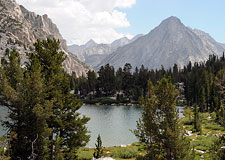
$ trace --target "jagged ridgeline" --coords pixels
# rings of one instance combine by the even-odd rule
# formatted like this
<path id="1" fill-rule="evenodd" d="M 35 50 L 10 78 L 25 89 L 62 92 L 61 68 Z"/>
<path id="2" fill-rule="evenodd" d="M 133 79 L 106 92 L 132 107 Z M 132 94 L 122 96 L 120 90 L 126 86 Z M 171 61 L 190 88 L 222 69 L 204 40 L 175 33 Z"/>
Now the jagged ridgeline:
<path id="1" fill-rule="evenodd" d="M 80 61 L 78 60 L 76 56 L 71 54 L 67 52 L 66 40 L 64 40 L 57 27 L 47 15 L 41 16 L 29 11 L 21 5 L 18 5 L 15 0 L 0 0 L 0 57 L 1 57 L 8 53 L 12 48 L 16 48 L 16 50 L 21 54 L 22 60 L 22 64 L 26 59 L 25 53 L 33 50 L 33 44 L 37 39 L 41 39 L 41 40 L 49 38 L 53 38 L 58 39 L 61 43 L 61 50 L 64 51 L 67 56 L 67 58 L 64 63 L 64 67 L 65 71 L 69 73 L 75 72 L 77 76 L 81 76 L 81 75 L 86 73 L 90 68 Z"/>

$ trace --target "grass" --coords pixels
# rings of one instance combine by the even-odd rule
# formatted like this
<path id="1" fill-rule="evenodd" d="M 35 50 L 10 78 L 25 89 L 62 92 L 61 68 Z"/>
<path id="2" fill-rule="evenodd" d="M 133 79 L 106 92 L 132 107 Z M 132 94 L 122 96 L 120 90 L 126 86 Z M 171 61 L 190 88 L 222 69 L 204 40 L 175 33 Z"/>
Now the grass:
<path id="1" fill-rule="evenodd" d="M 106 157 L 111 157 L 117 160 L 135 160 L 137 156 L 143 154 L 143 153 L 144 152 L 139 149 L 143 147 L 140 143 L 133 143 L 133 144 L 126 147 L 115 146 L 113 147 L 107 147 L 103 149 L 103 156 Z M 81 148 L 78 152 L 78 154 L 79 160 L 89 160 L 93 157 L 94 149 L 95 148 Z"/>
<path id="2" fill-rule="evenodd" d="M 195 159 L 193 160 L 200 160 L 202 155 L 202 158 L 203 156 L 205 160 L 210 160 L 210 149 L 212 148 L 214 141 L 219 137 L 216 137 L 225 133 L 225 131 L 223 127 L 222 127 L 217 123 L 215 114 L 214 112 L 212 113 L 200 113 L 200 117 L 202 130 L 202 132 L 201 136 L 199 132 L 193 133 L 188 137 L 192 140 L 191 143 L 191 148 L 194 148 L 195 150 Z M 188 111 L 183 111 L 189 114 L 188 115 L 186 114 L 184 118 L 182 118 L 181 122 L 186 130 L 190 131 L 193 130 L 193 112 L 188 109 Z M 199 151 L 203 151 L 204 153 L 199 152 Z M 192 116 L 187 116 L 190 115 Z"/>

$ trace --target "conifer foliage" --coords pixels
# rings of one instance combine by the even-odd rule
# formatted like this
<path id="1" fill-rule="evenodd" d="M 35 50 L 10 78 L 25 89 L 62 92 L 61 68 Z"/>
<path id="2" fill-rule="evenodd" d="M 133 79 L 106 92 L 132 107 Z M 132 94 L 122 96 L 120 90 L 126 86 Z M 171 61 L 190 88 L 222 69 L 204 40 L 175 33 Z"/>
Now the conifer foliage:
<path id="1" fill-rule="evenodd" d="M 198 107 L 195 105 L 194 108 L 194 131 L 197 132 L 201 132 L 201 125 L 199 111 Z"/>
<path id="2" fill-rule="evenodd" d="M 168 79 L 164 78 L 158 82 L 156 86 L 149 82 L 148 87 L 148 94 L 145 99 L 141 100 L 143 107 L 144 105 L 144 110 L 142 114 L 142 118 L 138 121 L 136 130 L 134 130 L 134 134 L 138 137 L 138 139 L 146 145 L 146 149 L 147 153 L 145 159 L 156 160 L 165 160 L 163 159 L 171 160 L 175 159 L 177 160 L 186 159 L 189 148 L 189 142 L 184 137 L 182 129 L 179 123 L 179 119 L 178 112 L 176 108 L 176 99 L 179 93 L 175 89 L 171 82 Z"/>
<path id="3" fill-rule="evenodd" d="M 68 75 L 63 72 L 62 64 L 66 57 L 65 57 L 64 53 L 59 51 L 60 45 L 59 41 L 53 39 L 41 40 L 34 44 L 35 48 L 35 52 L 27 54 L 28 60 L 24 67 L 21 67 L 21 63 L 19 53 L 14 50 L 4 58 L 1 60 L 0 77 L 0 105 L 6 106 L 9 111 L 9 121 L 4 121 L 4 126 L 8 129 L 9 133 L 14 133 L 14 137 L 10 142 L 10 155 L 12 159 L 37 159 L 46 160 L 44 159 L 61 160 L 68 159 L 72 160 L 77 158 L 76 153 L 79 147 L 86 145 L 89 139 L 85 125 L 90 118 L 85 117 L 81 117 L 77 110 L 81 107 L 81 103 L 74 95 L 70 94 L 70 89 Z"/>
<path id="4" fill-rule="evenodd" d="M 96 158 L 97 159 L 102 157 L 103 155 L 102 141 L 100 135 L 98 135 L 97 139 L 97 143 L 95 144 L 96 148 L 94 154 L 93 153 L 94 158 Z"/>

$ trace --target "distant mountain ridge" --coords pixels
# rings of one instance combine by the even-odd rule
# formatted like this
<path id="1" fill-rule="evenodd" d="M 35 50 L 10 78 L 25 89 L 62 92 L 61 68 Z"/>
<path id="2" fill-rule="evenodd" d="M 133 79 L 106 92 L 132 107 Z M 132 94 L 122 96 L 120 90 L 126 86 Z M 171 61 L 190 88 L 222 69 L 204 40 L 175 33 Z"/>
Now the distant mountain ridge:
<path id="1" fill-rule="evenodd" d="M 67 56 L 67 58 L 64 63 L 64 68 L 66 72 L 70 73 L 75 72 L 79 76 L 86 73 L 90 68 L 82 62 L 80 62 L 76 56 L 71 54 L 67 52 L 67 47 L 66 40 L 64 40 L 57 27 L 47 15 L 41 16 L 29 11 L 22 6 L 17 4 L 15 0 L 0 0 L 0 38 L 1 36 L 0 43 L 0 58 L 5 54 L 5 50 L 15 48 L 21 53 L 22 61 L 26 60 L 25 52 L 28 52 L 32 50 L 33 43 L 38 39 L 44 40 L 42 39 L 52 38 L 59 39 L 61 43 L 61 50 L 64 51 Z"/>
<path id="2" fill-rule="evenodd" d="M 72 45 L 68 46 L 68 51 L 76 55 L 80 61 L 81 61 L 92 67 L 96 67 L 106 56 L 112 53 L 118 49 L 118 48 L 133 42 L 142 36 L 144 35 L 140 34 L 131 39 L 129 39 L 126 37 L 124 37 L 114 41 L 110 44 L 98 44 L 91 39 L 86 44 L 82 45 Z"/>
<path id="3" fill-rule="evenodd" d="M 162 65 L 167 69 L 171 67 L 176 63 L 180 67 L 182 67 L 190 61 L 193 62 L 197 62 L 206 60 L 210 54 L 221 55 L 224 50 L 224 48 L 221 44 L 217 42 L 208 34 L 202 31 L 198 30 L 194 30 L 190 28 L 185 26 L 177 17 L 170 17 L 161 22 L 162 23 L 150 32 L 150 33 L 139 38 L 133 42 L 124 46 L 120 47 L 115 51 L 104 58 L 94 69 L 98 70 L 102 66 L 108 64 L 112 65 L 117 69 L 124 66 L 126 62 L 132 65 L 133 69 L 142 65 L 150 69 L 154 69 L 161 68 Z"/>

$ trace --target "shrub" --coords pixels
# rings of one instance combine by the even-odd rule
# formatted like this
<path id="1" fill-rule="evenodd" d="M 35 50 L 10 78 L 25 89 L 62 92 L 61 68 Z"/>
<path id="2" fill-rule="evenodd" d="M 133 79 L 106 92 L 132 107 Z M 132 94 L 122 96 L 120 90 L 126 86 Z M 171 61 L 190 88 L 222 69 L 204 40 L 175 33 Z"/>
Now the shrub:
<path id="1" fill-rule="evenodd" d="M 101 98 L 100 100 L 100 104 L 104 104 L 109 105 L 114 104 L 118 104 L 118 101 L 110 98 Z"/>
<path id="2" fill-rule="evenodd" d="M 195 146 L 195 149 L 201 150 L 205 151 L 210 149 L 210 148 L 213 144 L 214 140 L 218 138 L 217 137 L 210 135 L 206 137 L 204 136 L 198 136 L 196 140 L 192 142 L 192 145 Z"/>
<path id="3" fill-rule="evenodd" d="M 184 121 L 183 119 L 183 124 L 186 125 L 193 125 L 194 120 L 193 122 L 193 120 L 185 119 Z"/>
<path id="4" fill-rule="evenodd" d="M 96 98 L 94 99 L 87 99 L 83 100 L 84 103 L 89 104 L 95 104 L 99 103 L 103 105 L 104 105 L 118 104 L 119 102 L 116 100 L 109 98 Z"/>
<path id="5" fill-rule="evenodd" d="M 138 154 L 139 153 L 135 150 L 130 148 L 119 148 L 121 149 L 117 150 L 113 153 L 112 154 L 113 157 L 116 158 L 121 158 L 125 159 L 136 158 Z"/>
<path id="6" fill-rule="evenodd" d="M 208 124 L 207 123 L 205 127 L 206 129 L 217 130 L 224 130 L 224 128 L 220 126 L 216 125 L 218 124 L 209 123 Z"/>
<path id="7" fill-rule="evenodd" d="M 212 112 L 211 114 L 211 118 L 214 119 L 218 118 L 217 117 L 216 112 Z"/>

